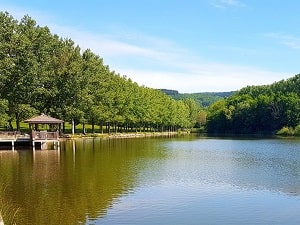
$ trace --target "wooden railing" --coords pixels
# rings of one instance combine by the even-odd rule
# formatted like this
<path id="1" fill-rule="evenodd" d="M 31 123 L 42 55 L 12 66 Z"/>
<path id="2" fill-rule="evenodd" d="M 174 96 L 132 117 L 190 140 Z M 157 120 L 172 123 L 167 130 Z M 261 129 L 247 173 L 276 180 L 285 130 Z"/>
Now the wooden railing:
<path id="1" fill-rule="evenodd" d="M 59 133 L 58 131 L 54 132 L 42 131 L 32 131 L 32 137 L 31 135 L 32 140 L 55 140 L 59 139 Z"/>
<path id="2" fill-rule="evenodd" d="M 14 131 L 0 131 L 0 140 L 12 140 L 27 139 L 31 138 L 33 140 L 55 140 L 59 139 L 59 132 L 57 131 L 53 132 L 43 131 L 32 131 L 30 136 L 27 134 L 21 134 L 20 132 Z"/>
<path id="3" fill-rule="evenodd" d="M 0 134 L 0 139 L 6 139 L 10 140 L 11 139 L 15 139 L 21 136 L 22 136 L 20 132 L 14 131 L 1 131 Z"/>

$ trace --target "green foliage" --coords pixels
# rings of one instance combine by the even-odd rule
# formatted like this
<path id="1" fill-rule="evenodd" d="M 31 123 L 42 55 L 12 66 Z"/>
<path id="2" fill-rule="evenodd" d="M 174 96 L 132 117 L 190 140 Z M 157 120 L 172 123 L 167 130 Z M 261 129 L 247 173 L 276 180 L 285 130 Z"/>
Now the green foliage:
<path id="1" fill-rule="evenodd" d="M 224 100 L 218 101 L 208 108 L 208 122 L 207 127 L 209 132 L 234 133 L 241 133 L 245 134 L 256 133 L 273 133 L 280 129 L 279 134 L 286 134 L 291 135 L 293 132 L 293 127 L 300 123 L 300 81 L 300 75 L 295 75 L 294 77 L 289 79 L 278 82 L 271 85 L 255 86 L 249 86 L 242 89 L 232 96 Z"/>
<path id="2" fill-rule="evenodd" d="M 283 126 L 285 127 L 282 127 L 279 131 L 278 130 L 276 134 L 278 135 L 285 136 L 300 136 L 300 125 L 297 125 L 295 128 L 291 127 Z"/>
<path id="3" fill-rule="evenodd" d="M 92 133 L 98 124 L 102 132 L 105 125 L 108 132 L 113 128 L 116 132 L 141 129 L 162 130 L 173 130 L 179 128 L 190 128 L 194 126 L 197 120 L 199 108 L 193 99 L 175 100 L 161 91 L 138 85 L 126 77 L 116 73 L 103 64 L 103 59 L 88 49 L 83 51 L 70 39 L 64 39 L 52 34 L 48 28 L 38 26 L 35 21 L 28 16 L 24 16 L 19 22 L 6 12 L 0 12 L 0 100 L 0 117 L 0 125 L 13 127 L 15 121 L 17 130 L 20 130 L 20 122 L 35 114 L 43 113 L 60 118 L 67 122 L 75 121 L 75 125 L 82 124 L 92 124 Z"/>
<path id="4" fill-rule="evenodd" d="M 295 134 L 295 130 L 291 127 L 284 127 L 280 129 L 276 134 L 278 135 L 289 136 L 293 136 Z"/>
<path id="5" fill-rule="evenodd" d="M 294 135 L 296 136 L 300 136 L 300 125 L 297 125 L 294 130 Z"/>
<path id="6" fill-rule="evenodd" d="M 207 111 L 202 109 L 200 109 L 197 115 L 196 120 L 196 127 L 200 128 L 204 128 L 205 124 L 206 126 L 207 118 Z"/>
<path id="7" fill-rule="evenodd" d="M 8 111 L 8 104 L 7 100 L 4 100 L 0 99 L 0 127 L 7 127 L 8 125 L 8 123 L 9 117 L 7 113 Z"/>

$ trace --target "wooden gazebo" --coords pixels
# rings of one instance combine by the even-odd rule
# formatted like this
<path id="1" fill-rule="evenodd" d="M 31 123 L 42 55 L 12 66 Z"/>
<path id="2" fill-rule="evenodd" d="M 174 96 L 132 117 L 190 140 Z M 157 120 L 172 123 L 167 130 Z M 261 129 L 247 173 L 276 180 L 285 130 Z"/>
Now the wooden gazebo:
<path id="1" fill-rule="evenodd" d="M 34 145 L 34 142 L 41 142 L 41 143 L 49 141 L 53 141 L 57 140 L 58 141 L 62 124 L 64 121 L 59 119 L 48 116 L 44 114 L 41 114 L 41 115 L 31 118 L 25 121 L 24 122 L 28 123 L 31 130 L 31 138 Z"/>

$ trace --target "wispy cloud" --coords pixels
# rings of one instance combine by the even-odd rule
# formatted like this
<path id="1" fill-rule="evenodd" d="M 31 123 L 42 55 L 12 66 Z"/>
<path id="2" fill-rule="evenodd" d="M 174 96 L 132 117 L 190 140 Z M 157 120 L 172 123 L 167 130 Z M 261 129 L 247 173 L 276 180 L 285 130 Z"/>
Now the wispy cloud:
<path id="1" fill-rule="evenodd" d="M 284 78 L 287 74 L 261 70 L 259 69 L 247 67 L 241 67 L 233 65 L 231 66 L 219 64 L 198 64 L 194 62 L 194 68 L 188 68 L 184 71 L 180 72 L 175 72 L 155 70 L 152 71 L 148 70 L 137 70 L 133 68 L 129 69 L 125 68 L 120 68 L 125 74 L 129 74 L 132 79 L 140 84 L 150 87 L 159 88 L 166 88 L 178 90 L 183 93 L 219 91 L 233 91 L 249 85 L 256 85 L 269 84 Z"/>
<path id="2" fill-rule="evenodd" d="M 47 14 L 43 12 L 36 10 L 31 10 L 14 6 L 7 5 L 2 3 L 0 3 L 1 12 L 2 11 L 6 11 L 15 18 L 15 19 L 20 20 L 26 15 L 28 15 L 34 19 L 34 20 L 39 19 L 39 22 L 42 22 L 42 23 L 43 24 L 38 24 L 44 26 L 48 25 L 44 23 L 43 22 L 50 21 L 52 20 L 50 15 Z"/>
<path id="3" fill-rule="evenodd" d="M 212 3 L 213 6 L 218 8 L 222 8 L 237 7 L 245 7 L 246 5 L 242 2 L 238 0 L 213 0 Z"/>
<path id="4" fill-rule="evenodd" d="M 93 33 L 74 27 L 65 27 L 51 22 L 47 16 L 39 14 L 37 11 L 33 16 L 38 22 L 42 21 L 42 25 L 46 25 L 55 33 L 62 37 L 69 37 L 83 49 L 89 49 L 103 57 L 105 63 L 118 73 L 125 75 L 139 84 L 154 88 L 164 88 L 175 89 L 181 92 L 223 91 L 227 91 L 236 90 L 248 85 L 255 85 L 266 84 L 283 79 L 290 75 L 251 67 L 206 60 L 203 56 L 182 47 L 170 40 L 142 34 L 137 32 L 122 30 L 122 34 L 118 33 Z M 240 2 L 232 1 L 218 1 L 228 5 L 234 5 Z M 285 39 L 290 41 L 293 39 Z M 117 31 L 120 29 L 113 29 Z"/>
<path id="5" fill-rule="evenodd" d="M 178 62 L 182 61 L 182 57 L 189 54 L 187 50 L 179 47 L 170 41 L 140 34 L 124 35 L 121 37 L 117 34 L 96 34 L 81 30 L 56 25 L 52 25 L 51 28 L 62 37 L 69 37 L 83 49 L 90 49 L 104 58 L 104 61 L 108 63 L 113 68 L 121 66 L 139 68 L 143 67 L 151 70 L 156 67 L 168 70 L 176 68 L 176 64 L 181 64 Z"/>
<path id="6" fill-rule="evenodd" d="M 274 39 L 279 40 L 279 43 L 293 49 L 300 49 L 300 38 L 291 35 L 276 33 L 269 33 L 265 35 Z"/>

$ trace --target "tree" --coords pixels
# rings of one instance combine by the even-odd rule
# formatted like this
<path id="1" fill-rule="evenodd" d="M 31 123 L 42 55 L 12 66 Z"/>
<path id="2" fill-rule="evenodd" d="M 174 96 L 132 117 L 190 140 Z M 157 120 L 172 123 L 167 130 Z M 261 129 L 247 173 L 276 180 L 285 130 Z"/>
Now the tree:
<path id="1" fill-rule="evenodd" d="M 0 99 L 0 126 L 4 127 L 8 127 L 8 125 L 9 117 L 7 113 L 8 109 L 8 104 L 7 100 Z"/>
<path id="2" fill-rule="evenodd" d="M 7 99 L 10 116 L 13 115 L 16 120 L 17 128 L 18 131 L 20 127 L 20 121 L 28 114 L 23 110 L 29 110 L 29 114 L 36 109 L 29 105 L 32 101 L 32 95 L 37 86 L 37 70 L 38 66 L 37 57 L 33 52 L 32 39 L 33 41 L 35 35 L 36 23 L 28 16 L 23 17 L 18 25 L 8 14 L 1 14 L 1 18 L 3 19 L 2 23 L 5 37 L 1 37 L 4 39 L 5 43 L 1 52 L 7 53 L 2 59 L 5 63 L 6 67 L 8 65 L 9 70 L 5 69 L 0 71 L 3 73 L 2 82 L 2 92 L 1 94 L 3 98 Z"/>
<path id="3" fill-rule="evenodd" d="M 64 120 L 71 122 L 73 119 L 76 125 L 80 123 L 84 116 L 84 112 L 80 106 L 81 101 L 83 92 L 82 91 L 83 86 L 82 82 L 85 80 L 81 77 L 82 73 L 82 60 L 79 46 L 75 46 L 73 41 L 69 39 L 64 39 L 66 40 L 61 40 L 61 46 L 60 50 L 57 54 L 55 76 L 55 84 L 57 88 L 58 92 L 53 103 L 56 111 Z"/>
<path id="4" fill-rule="evenodd" d="M 196 127 L 202 128 L 201 127 L 206 125 L 207 119 L 207 110 L 202 109 L 200 110 L 199 111 L 196 118 Z"/>
<path id="5" fill-rule="evenodd" d="M 188 110 L 188 117 L 189 123 L 187 127 L 190 128 L 192 128 L 196 123 L 196 119 L 198 115 L 198 113 L 200 109 L 199 105 L 197 105 L 197 104 L 194 100 L 190 99 L 184 99 L 183 101 L 186 106 Z"/>
<path id="6" fill-rule="evenodd" d="M 101 128 L 106 123 L 109 132 L 112 125 L 116 132 L 126 130 L 130 127 L 164 130 L 166 128 L 174 130 L 179 127 L 185 127 L 189 128 L 194 126 L 199 109 L 194 100 L 189 99 L 181 101 L 177 101 L 157 90 L 138 85 L 126 77 L 110 70 L 108 66 L 103 64 L 103 59 L 88 49 L 82 52 L 80 48 L 70 39 L 64 39 L 52 34 L 48 28 L 38 26 L 35 21 L 26 15 L 19 22 L 8 14 L 0 12 L 0 24 L 0 97 L 4 109 L 0 113 L 3 117 L 3 124 L 6 120 L 11 125 L 15 119 L 19 130 L 21 121 L 37 113 L 44 113 L 72 122 L 76 125 L 81 123 L 84 131 L 85 123 L 92 123 L 94 133 L 94 125 L 99 124 Z"/>
<path id="7" fill-rule="evenodd" d="M 226 101 L 222 99 L 209 106 L 208 110 L 207 121 L 207 131 L 210 133 L 224 133 L 227 129 L 228 131 L 228 119 L 230 119 L 228 114 L 226 114 L 227 109 L 226 106 Z"/>

